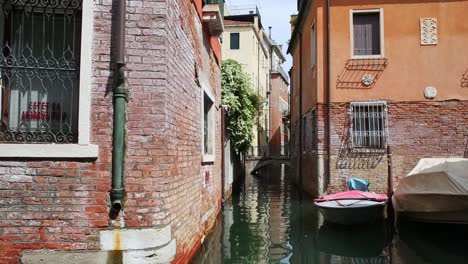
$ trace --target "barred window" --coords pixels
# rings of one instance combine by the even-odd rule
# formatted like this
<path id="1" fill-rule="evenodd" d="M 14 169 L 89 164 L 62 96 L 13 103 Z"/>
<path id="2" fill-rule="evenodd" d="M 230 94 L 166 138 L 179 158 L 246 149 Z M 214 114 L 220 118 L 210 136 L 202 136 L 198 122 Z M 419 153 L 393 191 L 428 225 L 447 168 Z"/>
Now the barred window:
<path id="1" fill-rule="evenodd" d="M 78 109 L 81 30 L 82 0 L 0 0 L 0 38 L 2 45 L 0 56 L 0 72 L 1 76 L 0 85 L 1 112 L 0 123 L 0 142 L 9 143 L 78 143 Z"/>
<path id="2" fill-rule="evenodd" d="M 351 130 L 352 148 L 378 149 L 382 149 L 386 148 L 387 130 L 386 126 L 387 112 L 386 102 L 352 102 L 350 107 L 351 125 Z"/>

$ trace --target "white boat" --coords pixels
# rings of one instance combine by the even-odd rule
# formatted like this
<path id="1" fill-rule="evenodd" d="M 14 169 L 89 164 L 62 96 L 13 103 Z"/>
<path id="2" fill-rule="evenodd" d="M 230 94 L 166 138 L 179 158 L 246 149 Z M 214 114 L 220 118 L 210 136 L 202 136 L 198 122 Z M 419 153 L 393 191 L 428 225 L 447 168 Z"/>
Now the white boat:
<path id="1" fill-rule="evenodd" d="M 314 205 L 317 207 L 324 217 L 325 221 L 338 224 L 346 225 L 361 224 L 375 221 L 384 218 L 385 207 L 387 200 L 387 196 L 383 194 L 377 194 L 368 192 L 353 190 L 355 191 L 350 191 L 324 196 L 314 200 Z"/>
<path id="2" fill-rule="evenodd" d="M 418 221 L 468 224 L 468 159 L 456 158 L 426 158 L 420 160 L 414 169 L 405 178 L 401 180 L 392 198 L 396 218 L 403 218 Z"/>

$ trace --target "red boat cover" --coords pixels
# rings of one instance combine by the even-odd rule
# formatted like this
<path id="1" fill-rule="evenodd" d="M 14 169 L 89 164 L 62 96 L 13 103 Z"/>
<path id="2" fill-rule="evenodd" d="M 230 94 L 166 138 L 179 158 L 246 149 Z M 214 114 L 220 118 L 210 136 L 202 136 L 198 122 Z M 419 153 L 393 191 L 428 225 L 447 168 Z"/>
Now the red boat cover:
<path id="1" fill-rule="evenodd" d="M 349 191 L 323 196 L 317 199 L 314 199 L 315 202 L 321 202 L 334 200 L 351 199 L 373 200 L 376 201 L 387 201 L 388 197 L 384 194 L 378 194 L 374 193 L 355 190 L 351 191 Z"/>

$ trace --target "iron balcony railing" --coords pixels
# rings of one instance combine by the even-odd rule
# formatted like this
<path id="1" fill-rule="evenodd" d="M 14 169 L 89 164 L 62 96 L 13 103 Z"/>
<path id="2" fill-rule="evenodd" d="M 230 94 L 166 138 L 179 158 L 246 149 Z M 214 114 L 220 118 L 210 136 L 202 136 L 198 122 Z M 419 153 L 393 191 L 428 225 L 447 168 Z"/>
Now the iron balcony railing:
<path id="1" fill-rule="evenodd" d="M 250 147 L 246 154 L 247 158 L 260 158 L 281 157 L 289 157 L 290 152 L 289 149 L 289 144 L 285 143 L 284 144 L 278 145 L 266 145 L 254 146 Z"/>
<path id="2" fill-rule="evenodd" d="M 274 66 L 273 64 L 272 71 L 274 73 L 278 73 L 282 75 L 285 80 L 289 82 L 289 77 L 287 73 L 286 73 L 281 65 L 275 64 Z"/>
<path id="3" fill-rule="evenodd" d="M 259 6 L 256 4 L 247 4 L 245 5 L 233 5 L 229 6 L 229 16 L 251 15 L 257 15 L 261 21 L 261 16 Z"/>

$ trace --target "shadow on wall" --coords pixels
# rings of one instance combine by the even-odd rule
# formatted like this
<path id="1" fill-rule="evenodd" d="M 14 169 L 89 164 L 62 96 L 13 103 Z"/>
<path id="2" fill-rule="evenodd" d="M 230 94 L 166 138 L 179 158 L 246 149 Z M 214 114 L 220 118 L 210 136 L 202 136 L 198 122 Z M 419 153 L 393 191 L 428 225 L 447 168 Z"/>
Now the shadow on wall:
<path id="1" fill-rule="evenodd" d="M 340 137 L 341 143 L 336 164 L 336 169 L 350 169 L 367 170 L 376 168 L 380 162 L 384 159 L 385 155 L 385 151 L 378 149 L 375 150 L 371 149 L 359 150 L 353 149 L 352 144 L 350 137 L 350 120 L 349 115 L 347 115 L 343 129 L 341 135 L 337 130 L 336 132 Z"/>
<path id="2" fill-rule="evenodd" d="M 378 80 L 388 64 L 388 59 L 351 59 L 346 62 L 344 67 L 340 73 L 337 79 L 337 89 L 369 89 L 373 87 Z"/>
<path id="3" fill-rule="evenodd" d="M 468 68 L 465 73 L 462 75 L 461 84 L 461 88 L 468 88 Z"/>

